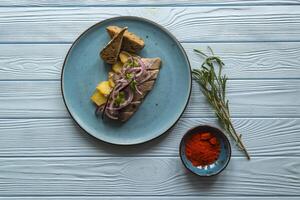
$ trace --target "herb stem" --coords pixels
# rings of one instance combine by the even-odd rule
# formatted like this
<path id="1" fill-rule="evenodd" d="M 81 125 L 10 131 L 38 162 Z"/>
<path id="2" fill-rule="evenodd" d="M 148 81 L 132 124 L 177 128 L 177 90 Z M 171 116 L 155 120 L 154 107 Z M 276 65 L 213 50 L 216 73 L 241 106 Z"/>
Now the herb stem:
<path id="1" fill-rule="evenodd" d="M 196 49 L 193 50 L 198 53 L 205 58 L 204 62 L 201 66 L 201 69 L 195 69 L 192 71 L 193 77 L 199 84 L 204 95 L 205 95 L 215 111 L 215 113 L 221 123 L 224 127 L 224 128 L 230 135 L 234 140 L 238 146 L 245 154 L 248 160 L 250 156 L 246 149 L 246 148 L 241 138 L 241 134 L 237 133 L 232 123 L 229 110 L 228 100 L 226 100 L 226 87 L 227 77 L 222 75 L 222 69 L 224 65 L 222 61 L 219 57 L 215 56 L 213 50 L 208 46 L 209 51 L 211 52 L 212 56 L 209 56 L 201 51 Z M 215 71 L 215 64 L 217 64 L 219 70 L 217 74 Z"/>

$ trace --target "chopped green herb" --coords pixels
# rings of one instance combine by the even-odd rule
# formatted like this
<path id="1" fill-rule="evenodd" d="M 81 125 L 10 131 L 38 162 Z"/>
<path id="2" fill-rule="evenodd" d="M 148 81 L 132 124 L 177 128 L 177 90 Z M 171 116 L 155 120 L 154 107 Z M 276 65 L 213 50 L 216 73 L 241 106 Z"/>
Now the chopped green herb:
<path id="1" fill-rule="evenodd" d="M 131 73 L 126 73 L 125 77 L 126 75 L 126 79 L 132 79 L 133 78 L 133 74 Z"/>
<path id="2" fill-rule="evenodd" d="M 130 83 L 130 87 L 134 92 L 137 84 L 136 80 L 132 80 L 132 82 Z"/>
<path id="3" fill-rule="evenodd" d="M 125 102 L 125 94 L 123 91 L 119 93 L 118 94 L 115 101 L 116 105 L 118 105 L 118 106 L 123 103 Z"/>
<path id="4" fill-rule="evenodd" d="M 139 65 L 137 61 L 135 60 L 133 60 L 133 67 L 138 67 Z"/>
<path id="5" fill-rule="evenodd" d="M 128 59 L 128 66 L 131 67 L 138 67 L 139 65 L 137 61 L 135 61 L 137 60 L 133 58 L 132 60 L 130 59 Z"/>

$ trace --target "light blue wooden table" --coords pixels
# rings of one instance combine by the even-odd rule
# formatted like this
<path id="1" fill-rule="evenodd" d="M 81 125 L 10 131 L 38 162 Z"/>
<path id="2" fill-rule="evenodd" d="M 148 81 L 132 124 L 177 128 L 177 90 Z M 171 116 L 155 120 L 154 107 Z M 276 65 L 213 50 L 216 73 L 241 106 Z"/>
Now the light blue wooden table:
<path id="1" fill-rule="evenodd" d="M 279 200 L 300 199 L 300 0 L 184 0 L 152 1 L 142 0 L 129 1 L 83 0 L 0 0 L 0 199 L 91 199 L 195 199 L 222 200 L 251 199 L 273 200 L 275 195 Z M 207 179 L 201 179 L 187 172 L 178 157 L 178 146 L 182 135 L 190 127 L 200 124 L 217 124 L 214 115 L 195 83 L 189 105 L 181 119 L 173 129 L 162 137 L 140 146 L 122 147 L 108 145 L 89 136 L 79 129 L 70 118 L 63 104 L 60 91 L 60 73 L 63 60 L 69 47 L 79 34 L 93 24 L 104 19 L 119 15 L 134 15 L 148 18 L 164 26 L 178 38 L 187 52 L 193 67 L 198 67 L 202 61 L 192 52 L 193 48 L 205 48 L 208 44 L 223 58 L 226 64 L 225 71 L 230 78 L 228 96 L 230 100 L 235 127 L 243 134 L 244 141 L 252 156 L 252 161 L 247 161 L 242 154 L 233 145 L 233 157 L 227 169 L 219 176 Z"/>

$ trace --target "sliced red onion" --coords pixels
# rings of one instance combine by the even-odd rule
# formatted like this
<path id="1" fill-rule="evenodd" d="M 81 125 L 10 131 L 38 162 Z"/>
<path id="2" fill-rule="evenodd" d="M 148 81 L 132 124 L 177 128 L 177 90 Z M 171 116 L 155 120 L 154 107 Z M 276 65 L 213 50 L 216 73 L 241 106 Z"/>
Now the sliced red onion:
<path id="1" fill-rule="evenodd" d="M 115 81 L 118 83 L 127 83 L 128 82 L 125 78 L 121 78 L 121 79 Z"/>
<path id="2" fill-rule="evenodd" d="M 125 91 L 127 94 L 127 99 L 123 102 L 125 103 L 120 104 L 118 107 L 114 107 L 113 105 L 115 104 L 111 104 L 113 106 L 110 106 L 106 109 L 113 111 L 116 111 L 121 109 L 125 107 L 131 103 L 133 99 L 134 95 L 132 91 L 130 89 L 126 89 Z"/>
<path id="3" fill-rule="evenodd" d="M 122 90 L 128 86 L 131 82 L 132 81 L 128 82 L 127 80 L 127 82 L 122 84 L 122 88 L 121 86 L 119 90 L 118 88 L 118 92 Z"/>
<path id="4" fill-rule="evenodd" d="M 142 94 L 143 93 L 139 90 L 137 85 L 135 85 L 135 88 L 136 92 L 140 94 L 141 96 Z"/>
<path id="5" fill-rule="evenodd" d="M 108 102 L 107 108 L 103 111 L 107 116 L 108 117 L 112 119 L 118 119 L 117 115 L 119 110 L 127 106 L 131 103 L 132 103 L 134 96 L 134 92 L 129 88 L 127 88 L 132 81 L 136 81 L 137 83 L 135 86 L 135 90 L 138 94 L 142 95 L 142 92 L 139 90 L 138 85 L 140 85 L 151 78 L 152 74 L 146 69 L 150 66 L 150 63 L 147 63 L 143 61 L 140 57 L 134 57 L 130 56 L 129 59 L 130 62 L 134 62 L 136 58 L 138 65 L 139 66 L 135 67 L 129 66 L 129 62 L 125 63 L 121 71 L 121 74 L 117 77 L 116 84 L 111 94 L 111 98 L 110 102 Z M 117 106 L 115 105 L 115 101 L 118 95 L 121 91 L 127 92 L 126 93 L 126 99 L 121 105 Z M 125 76 L 129 73 L 133 75 L 133 77 L 129 79 Z"/>
<path id="6" fill-rule="evenodd" d="M 131 83 L 126 80 L 126 82 L 118 83 L 115 88 L 112 92 L 113 92 L 112 95 L 113 93 L 113 98 L 115 98 L 120 91 L 125 88 Z"/>
<path id="7" fill-rule="evenodd" d="M 127 68 L 129 65 L 127 61 L 125 64 L 124 62 L 122 69 Z"/>
<path id="8" fill-rule="evenodd" d="M 137 58 L 139 59 L 137 59 L 141 70 L 140 71 L 136 76 L 137 77 L 141 76 L 146 70 L 146 67 L 144 63 L 141 59 Z"/>
<path id="9" fill-rule="evenodd" d="M 107 108 L 108 110 L 112 110 L 114 105 L 115 100 L 113 98 L 113 100 L 109 102 L 109 104 Z"/>
<path id="10" fill-rule="evenodd" d="M 126 71 L 126 73 L 139 72 L 141 71 L 141 68 L 139 67 L 131 67 L 133 68 L 128 68 Z"/>
<path id="11" fill-rule="evenodd" d="M 134 61 L 134 57 L 133 56 L 129 56 L 128 59 L 129 60 L 133 63 Z"/>
<path id="12" fill-rule="evenodd" d="M 105 113 L 109 118 L 117 120 L 115 119 L 117 119 L 119 118 L 113 115 L 116 113 L 114 113 L 112 109 L 113 109 L 114 101 L 115 100 L 112 100 L 109 104 L 107 109 L 106 107 Z"/>
<path id="13" fill-rule="evenodd" d="M 126 74 L 126 71 L 129 69 L 128 64 L 126 68 L 125 66 L 121 69 L 121 73 L 124 78 L 124 74 Z"/>
<path id="14" fill-rule="evenodd" d="M 119 118 L 114 116 L 113 116 L 107 108 L 105 112 L 106 116 L 107 116 L 112 119 L 116 120 Z"/>
<path id="15" fill-rule="evenodd" d="M 147 81 L 151 78 L 152 74 L 150 74 L 147 70 L 147 74 L 146 72 L 145 77 L 141 77 L 138 81 L 138 85 L 139 85 Z"/>
<path id="16" fill-rule="evenodd" d="M 125 90 L 127 94 L 127 99 L 123 102 L 125 103 L 123 103 L 117 108 L 120 109 L 121 109 L 125 107 L 131 103 L 133 99 L 134 95 L 131 89 L 127 89 Z"/>

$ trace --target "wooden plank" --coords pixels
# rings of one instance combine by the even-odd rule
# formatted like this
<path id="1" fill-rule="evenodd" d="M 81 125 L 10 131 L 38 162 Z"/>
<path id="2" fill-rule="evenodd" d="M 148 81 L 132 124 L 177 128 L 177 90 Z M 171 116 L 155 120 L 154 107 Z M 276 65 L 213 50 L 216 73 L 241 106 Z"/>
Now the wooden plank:
<path id="1" fill-rule="evenodd" d="M 206 47 L 209 46 L 214 50 L 214 53 L 222 58 L 226 66 L 224 68 L 224 73 L 231 79 L 263 78 L 300 78 L 300 69 L 299 64 L 300 60 L 299 55 L 300 43 L 292 43 L 288 42 L 282 43 L 273 42 L 271 43 L 210 43 L 206 44 L 196 43 L 189 44 L 185 42 L 183 45 L 188 55 L 191 64 L 193 68 L 198 68 L 202 63 L 203 59 L 193 51 L 194 48 L 204 50 L 205 53 L 209 54 Z"/>
<path id="2" fill-rule="evenodd" d="M 202 7 L 145 7 L 141 8 L 133 7 L 128 7 L 124 8 L 118 7 L 24 7 L 15 8 L 5 7 L 0 8 L 0 21 L 1 27 L 0 38 L 0 42 L 69 42 L 74 41 L 77 36 L 86 29 L 95 23 L 104 19 L 117 16 L 131 15 L 144 17 L 159 23 L 169 30 L 181 41 L 199 41 L 203 42 L 212 41 L 290 41 L 299 40 L 300 28 L 300 9 L 294 6 L 268 6 L 240 7 L 236 6 L 228 7 L 224 6 Z"/>
<path id="3" fill-rule="evenodd" d="M 211 46 L 217 55 L 221 56 L 226 64 L 224 71 L 229 77 L 234 79 L 253 78 L 300 78 L 300 67 L 298 63 L 300 63 L 300 42 L 290 43 L 292 42 L 274 43 L 211 43 L 207 44 L 195 43 L 182 43 L 188 55 L 193 68 L 199 67 L 203 59 L 193 52 L 194 48 L 206 49 L 207 46 Z M 25 80 L 55 79 L 59 79 L 64 58 L 71 44 L 0 44 L 0 80 L 27 79 Z"/>
<path id="4" fill-rule="evenodd" d="M 13 194 L 17 196 L 26 195 L 39 195 L 44 196 L 54 194 L 58 196 L 77 195 L 114 195 L 119 196 L 126 195 L 130 196 L 139 195 L 167 195 L 174 196 L 179 195 L 206 196 L 210 195 L 217 196 L 225 196 L 258 195 L 262 196 L 279 195 L 287 196 L 292 195 L 300 195 L 299 173 L 300 161 L 300 157 L 267 157 L 255 158 L 249 161 L 244 158 L 232 158 L 228 168 L 219 176 L 208 178 L 204 181 L 200 178 L 186 171 L 179 158 L 138 157 L 140 158 L 122 157 L 92 158 L 78 157 L 71 158 L 65 157 L 60 158 L 4 158 L 0 159 L 0 175 L 1 183 L 0 188 L 1 196 L 8 196 Z"/>
<path id="5" fill-rule="evenodd" d="M 60 79 L 63 62 L 68 50 L 71 45 L 67 44 L 54 45 L 40 44 L 0 44 L 0 80 L 28 79 Z"/>
<path id="6" fill-rule="evenodd" d="M 217 120 L 213 118 L 207 119 L 183 118 L 176 124 L 174 128 L 159 138 L 145 144 L 136 146 L 117 146 L 108 144 L 100 141 L 86 134 L 70 119 L 0 119 L 0 157 L 19 157 L 44 156 L 48 157 L 63 156 L 82 156 L 86 157 L 91 156 L 145 156 L 177 156 L 179 143 L 183 135 L 189 128 L 202 124 L 208 124 L 213 126 L 217 126 Z M 280 119 L 276 118 L 268 119 L 254 118 L 256 119 L 234 119 L 233 122 L 238 132 L 243 134 L 243 139 L 251 156 L 300 156 L 300 119 Z M 244 156 L 233 144 L 232 152 L 233 156 Z"/>
<path id="7" fill-rule="evenodd" d="M 60 83 L 56 81 L 56 82 L 37 81 L 29 82 L 31 81 L 21 82 L 10 81 L 6 82 L 0 82 L 0 118 L 15 117 L 19 118 L 22 117 L 27 117 L 31 118 L 38 117 L 68 117 L 68 115 L 63 102 L 60 90 Z"/>
<path id="8" fill-rule="evenodd" d="M 228 97 L 230 101 L 231 112 L 233 117 L 300 117 L 300 98 L 300 80 L 232 80 L 228 82 Z M 60 88 L 60 82 L 54 81 L 0 81 L 0 118 L 15 117 L 21 118 L 48 117 L 68 117 L 61 95 Z M 194 83 L 192 93 L 188 107 L 183 116 L 184 117 L 213 117 L 214 115 L 201 92 L 198 84 Z"/>
<path id="9" fill-rule="evenodd" d="M 21 0 L 17 1 L 5 0 L 0 0 L 0 6 L 108 6 L 112 5 L 117 6 L 139 6 L 152 5 L 170 6 L 174 5 L 179 6 L 187 6 L 198 5 L 198 6 L 202 5 L 206 6 L 221 5 L 248 5 L 246 6 L 253 5 L 289 5 L 300 4 L 300 0 L 240 0 L 209 0 L 211 1 L 203 0 L 176 0 L 172 1 L 168 0 L 159 0 L 161 1 L 153 0 L 141 0 L 137 1 L 129 0 L 117 0 L 113 1 L 99 0 L 75 0 L 71 1 L 67 0 L 60 0 L 62 1 L 56 0 L 47 1 L 33 0 Z"/>
<path id="10" fill-rule="evenodd" d="M 300 80 L 246 80 L 242 81 L 238 80 L 233 80 L 228 82 L 228 88 L 227 92 L 228 96 L 230 109 L 233 117 L 253 117 L 257 116 L 266 117 L 281 117 L 290 117 L 288 116 L 298 117 L 300 113 L 298 109 L 300 102 L 299 96 L 300 88 Z M 194 83 L 191 97 L 189 103 L 189 105 L 184 115 L 186 117 L 206 117 L 213 116 L 211 109 L 208 105 L 206 100 L 203 95 L 198 84 Z"/>

